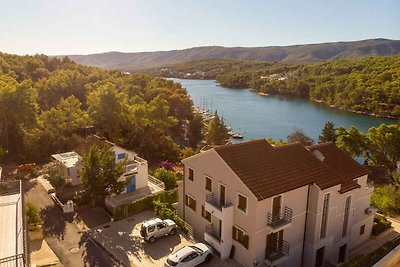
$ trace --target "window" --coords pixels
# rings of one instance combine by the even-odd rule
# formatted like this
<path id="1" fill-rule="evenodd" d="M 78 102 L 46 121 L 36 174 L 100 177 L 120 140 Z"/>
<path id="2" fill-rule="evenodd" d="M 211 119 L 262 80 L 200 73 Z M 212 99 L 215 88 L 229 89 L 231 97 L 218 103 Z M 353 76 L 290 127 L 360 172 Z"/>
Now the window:
<path id="1" fill-rule="evenodd" d="M 189 171 L 188 179 L 192 181 L 194 181 L 194 170 L 190 168 L 188 169 Z"/>
<path id="2" fill-rule="evenodd" d="M 351 200 L 351 196 L 347 196 L 346 198 L 345 205 L 344 217 L 343 221 L 342 232 L 342 237 L 345 237 L 347 234 L 348 223 L 349 219 L 350 207 Z"/>
<path id="3" fill-rule="evenodd" d="M 163 223 L 158 223 L 157 225 L 158 229 L 162 229 L 166 227 L 167 226 Z"/>
<path id="4" fill-rule="evenodd" d="M 150 226 L 148 229 L 148 233 L 150 233 L 154 231 L 155 230 L 155 226 Z"/>
<path id="5" fill-rule="evenodd" d="M 205 179 L 205 188 L 206 190 L 211 192 L 212 190 L 212 182 L 211 178 L 210 178 L 206 176 Z"/>
<path id="6" fill-rule="evenodd" d="M 248 249 L 249 243 L 249 236 L 244 231 L 239 228 L 235 226 L 233 226 L 232 231 L 232 238 L 236 241 L 243 245 L 246 249 Z"/>
<path id="7" fill-rule="evenodd" d="M 238 203 L 237 208 L 247 213 L 247 198 L 244 196 L 240 194 L 238 194 Z"/>
<path id="8" fill-rule="evenodd" d="M 321 225 L 320 238 L 325 238 L 326 236 L 327 229 L 328 215 L 329 207 L 330 193 L 328 193 L 324 195 L 323 204 L 322 216 Z"/>
<path id="9" fill-rule="evenodd" d="M 190 207 L 193 211 L 196 211 L 196 200 L 192 197 L 188 195 L 186 195 L 186 206 Z"/>
<path id="10" fill-rule="evenodd" d="M 118 153 L 117 159 L 120 160 L 124 159 L 125 157 L 125 153 L 120 153 L 119 155 Z"/>
<path id="11" fill-rule="evenodd" d="M 211 222 L 211 213 L 205 209 L 204 205 L 202 205 L 202 217 L 206 219 L 207 221 Z"/>
<path id="12" fill-rule="evenodd" d="M 362 225 L 360 228 L 360 235 L 363 235 L 365 231 L 365 225 Z"/>

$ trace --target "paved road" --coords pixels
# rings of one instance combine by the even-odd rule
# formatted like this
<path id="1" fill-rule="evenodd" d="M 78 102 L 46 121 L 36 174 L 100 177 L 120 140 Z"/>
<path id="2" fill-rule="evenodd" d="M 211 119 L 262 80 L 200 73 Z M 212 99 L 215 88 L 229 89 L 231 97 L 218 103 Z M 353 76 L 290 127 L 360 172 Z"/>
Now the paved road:
<path id="1" fill-rule="evenodd" d="M 95 266 L 106 267 L 115 265 L 111 258 L 101 249 L 88 240 L 87 235 L 81 232 L 76 223 L 67 221 L 63 216 L 61 209 L 55 205 L 51 198 L 42 187 L 42 186 L 34 181 L 32 181 L 26 185 L 25 201 L 33 204 L 39 208 L 43 222 L 42 226 L 45 234 L 45 239 L 51 248 L 60 260 L 61 264 L 64 266 L 78 267 L 79 266 Z"/>

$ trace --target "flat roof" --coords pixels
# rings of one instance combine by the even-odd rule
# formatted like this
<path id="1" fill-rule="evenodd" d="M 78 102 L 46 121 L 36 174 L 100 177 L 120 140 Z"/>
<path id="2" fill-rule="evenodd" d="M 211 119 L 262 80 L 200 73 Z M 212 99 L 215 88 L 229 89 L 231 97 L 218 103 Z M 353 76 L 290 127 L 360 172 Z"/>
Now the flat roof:
<path id="1" fill-rule="evenodd" d="M 75 166 L 75 165 L 79 160 L 79 156 L 76 152 L 72 151 L 73 152 L 69 152 L 58 154 L 53 154 L 52 157 L 57 160 L 61 162 L 68 168 Z"/>
<path id="2" fill-rule="evenodd" d="M 23 201 L 21 191 L 14 192 L 4 192 L 0 194 L 0 266 L 25 266 L 24 261 L 25 254 L 24 237 L 25 233 L 23 216 Z"/>

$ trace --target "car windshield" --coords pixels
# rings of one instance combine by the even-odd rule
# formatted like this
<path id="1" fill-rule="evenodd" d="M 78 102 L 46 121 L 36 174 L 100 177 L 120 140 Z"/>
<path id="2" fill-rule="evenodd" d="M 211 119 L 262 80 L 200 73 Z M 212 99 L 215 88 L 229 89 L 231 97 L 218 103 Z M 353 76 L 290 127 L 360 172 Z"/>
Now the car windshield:
<path id="1" fill-rule="evenodd" d="M 174 260 L 172 260 L 168 258 L 167 259 L 167 263 L 171 266 L 175 266 L 179 263 L 172 261 Z"/>
<path id="2" fill-rule="evenodd" d="M 205 251 L 203 251 L 199 248 L 195 246 L 188 246 L 191 248 L 195 251 L 199 253 L 203 253 Z"/>

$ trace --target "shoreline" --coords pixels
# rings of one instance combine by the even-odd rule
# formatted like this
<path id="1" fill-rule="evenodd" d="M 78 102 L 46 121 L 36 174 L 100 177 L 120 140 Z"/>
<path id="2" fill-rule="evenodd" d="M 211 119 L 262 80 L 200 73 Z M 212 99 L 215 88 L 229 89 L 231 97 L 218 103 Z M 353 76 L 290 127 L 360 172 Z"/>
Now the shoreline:
<path id="1" fill-rule="evenodd" d="M 400 117 L 396 117 L 385 115 L 380 115 L 378 114 L 359 111 L 351 110 L 339 107 L 335 105 L 329 104 L 326 103 L 320 100 L 307 99 L 301 98 L 303 99 L 312 102 L 320 104 L 332 109 L 337 110 L 353 113 L 363 115 L 379 118 L 391 119 L 392 120 L 399 121 Z M 244 89 L 261 96 L 278 96 L 288 98 L 293 98 L 293 96 L 288 96 L 276 94 L 273 95 L 260 92 L 251 88 L 242 88 Z M 204 79 L 189 79 L 173 77 L 169 77 L 169 78 L 174 79 L 195 80 L 206 80 Z M 217 84 L 219 86 L 223 87 L 215 80 L 214 80 Z M 238 88 L 233 88 L 225 87 L 224 88 L 232 89 L 236 89 Z"/>

